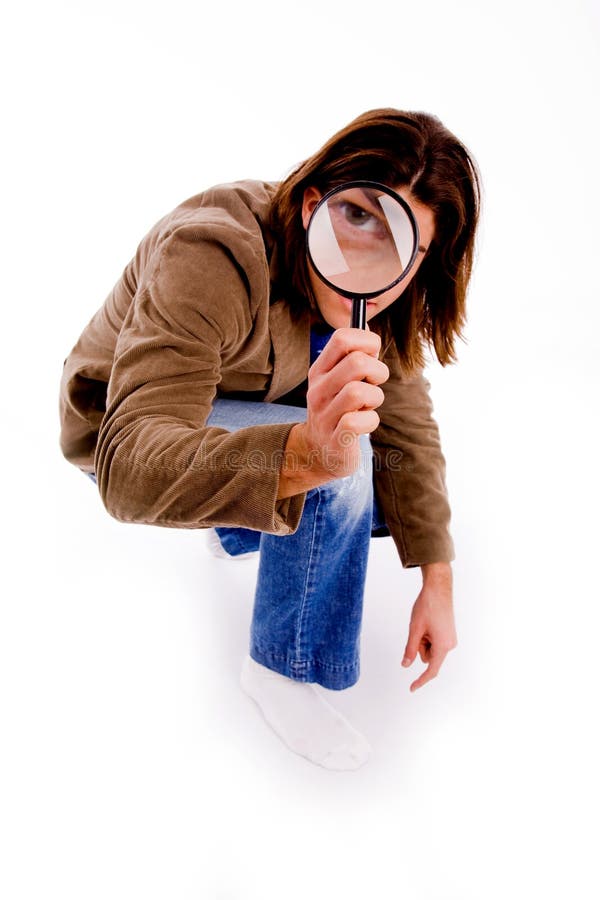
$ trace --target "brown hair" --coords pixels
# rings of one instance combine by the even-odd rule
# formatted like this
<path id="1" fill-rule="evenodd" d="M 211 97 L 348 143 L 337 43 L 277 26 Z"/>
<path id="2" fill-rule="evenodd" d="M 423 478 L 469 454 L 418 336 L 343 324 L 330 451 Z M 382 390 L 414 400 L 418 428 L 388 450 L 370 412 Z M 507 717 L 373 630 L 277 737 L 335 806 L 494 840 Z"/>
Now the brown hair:
<path id="1" fill-rule="evenodd" d="M 383 338 L 394 339 L 403 370 L 410 375 L 425 364 L 424 343 L 431 345 L 442 366 L 457 360 L 453 341 L 460 336 L 466 321 L 466 295 L 473 264 L 476 228 L 479 216 L 481 189 L 477 165 L 465 147 L 435 116 L 420 112 L 406 112 L 386 108 L 365 112 L 336 134 L 314 155 L 302 163 L 278 186 L 271 208 L 271 226 L 277 238 L 282 266 L 282 278 L 274 288 L 284 296 L 296 315 L 307 303 L 317 308 L 310 284 L 306 253 L 297 251 L 306 242 L 301 213 L 304 190 L 312 185 L 322 193 L 347 181 L 364 178 L 378 181 L 392 187 L 408 186 L 415 199 L 433 210 L 435 223 L 434 238 L 418 271 L 402 294 L 402 302 L 395 302 L 377 316 Z"/>

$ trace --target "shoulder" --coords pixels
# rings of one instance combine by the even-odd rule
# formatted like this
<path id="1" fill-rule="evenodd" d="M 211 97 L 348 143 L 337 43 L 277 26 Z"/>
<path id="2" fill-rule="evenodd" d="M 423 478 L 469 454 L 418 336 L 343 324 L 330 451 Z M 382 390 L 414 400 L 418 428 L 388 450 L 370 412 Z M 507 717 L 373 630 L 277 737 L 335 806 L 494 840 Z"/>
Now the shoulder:
<path id="1" fill-rule="evenodd" d="M 139 245 L 136 257 L 136 280 L 138 287 L 153 282 L 159 274 L 176 270 L 177 280 L 195 279 L 198 288 L 203 281 L 207 288 L 206 276 L 215 275 L 210 281 L 222 287 L 229 281 L 243 284 L 252 308 L 264 302 L 270 290 L 269 262 L 273 243 L 268 224 L 271 201 L 277 187 L 277 182 L 244 180 L 214 186 L 185 200 L 155 224 Z"/>
<path id="2" fill-rule="evenodd" d="M 220 240 L 230 244 L 241 241 L 263 243 L 268 224 L 271 203 L 278 183 L 250 180 L 244 180 L 214 186 L 190 197 L 179 204 L 156 224 L 149 234 L 155 233 L 158 239 L 165 239 L 176 233 L 181 233 L 191 240 L 207 238 Z"/>

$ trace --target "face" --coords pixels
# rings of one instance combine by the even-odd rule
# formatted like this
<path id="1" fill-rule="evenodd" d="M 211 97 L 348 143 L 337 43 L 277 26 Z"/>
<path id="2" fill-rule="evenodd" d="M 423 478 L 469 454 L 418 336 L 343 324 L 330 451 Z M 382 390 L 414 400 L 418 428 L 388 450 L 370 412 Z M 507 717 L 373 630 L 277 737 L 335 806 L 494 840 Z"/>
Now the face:
<path id="1" fill-rule="evenodd" d="M 393 188 L 410 205 L 418 225 L 420 241 L 417 257 L 408 275 L 396 286 L 367 302 L 367 320 L 371 319 L 392 304 L 404 291 L 417 272 L 433 237 L 435 228 L 434 215 L 430 208 L 419 203 L 406 187 Z M 320 280 L 309 263 L 308 269 L 311 286 L 320 312 L 324 320 L 334 328 L 349 326 L 352 305 L 352 301 L 343 297 Z M 311 215 L 323 195 L 315 188 L 311 186 L 304 191 L 302 212 L 303 229 L 307 229 Z"/>

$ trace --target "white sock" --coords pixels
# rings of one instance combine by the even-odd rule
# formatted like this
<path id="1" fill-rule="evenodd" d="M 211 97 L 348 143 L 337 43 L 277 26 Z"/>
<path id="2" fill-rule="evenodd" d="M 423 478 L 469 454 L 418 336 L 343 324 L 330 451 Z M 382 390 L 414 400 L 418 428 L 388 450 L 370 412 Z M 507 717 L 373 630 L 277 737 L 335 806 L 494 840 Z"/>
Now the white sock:
<path id="1" fill-rule="evenodd" d="M 256 701 L 268 723 L 290 749 L 311 761 L 328 769 L 339 770 L 357 769 L 368 760 L 371 748 L 366 739 L 335 709 L 320 695 L 313 684 L 293 680 L 258 663 L 247 654 L 243 664 L 240 682 L 244 691 Z"/>

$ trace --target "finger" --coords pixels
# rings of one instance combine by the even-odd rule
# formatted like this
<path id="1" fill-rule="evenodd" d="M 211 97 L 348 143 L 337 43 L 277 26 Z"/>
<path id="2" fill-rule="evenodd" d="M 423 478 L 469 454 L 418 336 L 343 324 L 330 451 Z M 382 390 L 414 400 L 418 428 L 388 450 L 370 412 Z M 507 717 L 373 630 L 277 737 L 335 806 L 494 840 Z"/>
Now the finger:
<path id="1" fill-rule="evenodd" d="M 322 374 L 332 369 L 342 359 L 353 351 L 361 351 L 373 357 L 378 357 L 381 347 L 381 339 L 375 332 L 349 328 L 340 328 L 335 331 L 311 368 L 314 374 Z"/>
<path id="2" fill-rule="evenodd" d="M 326 433 L 332 434 L 342 427 L 353 430 L 355 426 L 360 429 L 355 434 L 370 433 L 380 424 L 378 419 L 360 417 L 356 420 L 352 419 L 347 420 L 345 425 L 341 422 L 342 418 L 354 412 L 362 412 L 374 409 L 381 405 L 384 399 L 384 394 L 380 387 L 363 382 L 352 382 L 343 387 L 341 391 L 333 398 L 326 398 L 317 387 L 311 387 L 307 393 L 307 404 L 310 420 L 319 423 L 319 428 Z M 368 430 L 364 430 L 365 424 Z"/>
<path id="3" fill-rule="evenodd" d="M 311 373 L 313 378 L 319 386 L 330 392 L 332 396 L 338 393 L 345 384 L 354 381 L 365 381 L 371 384 L 384 384 L 389 378 L 389 368 L 385 363 L 372 356 L 360 351 L 355 350 L 348 354 L 331 369 L 324 373 Z"/>
<path id="4" fill-rule="evenodd" d="M 348 446 L 349 442 L 348 437 L 363 434 L 370 434 L 379 426 L 380 418 L 374 410 L 367 410 L 347 413 L 341 419 L 339 425 L 334 434 L 334 439 L 342 446 Z"/>
<path id="5" fill-rule="evenodd" d="M 413 692 L 437 676 L 446 654 L 442 654 L 433 657 L 424 672 L 420 675 L 418 679 L 410 685 L 410 691 Z"/>
<path id="6" fill-rule="evenodd" d="M 353 398 L 347 394 L 349 389 L 352 395 L 357 394 L 356 403 L 350 402 L 346 409 L 359 409 L 363 406 L 379 406 L 385 398 L 383 393 L 377 385 L 379 378 L 388 374 L 388 367 L 371 358 L 372 366 L 360 364 L 360 360 L 352 360 L 348 356 L 348 365 L 341 363 L 328 373 L 310 379 L 306 397 L 308 408 L 315 412 L 323 411 L 330 405 L 338 400 L 341 404 Z M 360 385 L 376 388 L 376 392 L 372 394 L 365 393 L 365 399 L 358 395 Z M 363 376 L 366 372 L 368 379 L 363 382 Z M 371 398 L 379 398 L 373 403 L 369 402 Z M 363 360 L 369 359 L 361 353 Z"/>
<path id="7" fill-rule="evenodd" d="M 346 413 L 368 409 L 376 409 L 382 404 L 385 398 L 383 391 L 379 386 L 366 383 L 354 381 L 344 385 L 337 395 L 328 403 L 327 412 L 338 420 Z"/>
<path id="8" fill-rule="evenodd" d="M 408 638 L 402 663 L 405 666 L 411 665 L 416 657 L 421 641 L 425 632 L 423 627 L 418 626 L 413 623 L 410 628 Z"/>

